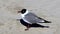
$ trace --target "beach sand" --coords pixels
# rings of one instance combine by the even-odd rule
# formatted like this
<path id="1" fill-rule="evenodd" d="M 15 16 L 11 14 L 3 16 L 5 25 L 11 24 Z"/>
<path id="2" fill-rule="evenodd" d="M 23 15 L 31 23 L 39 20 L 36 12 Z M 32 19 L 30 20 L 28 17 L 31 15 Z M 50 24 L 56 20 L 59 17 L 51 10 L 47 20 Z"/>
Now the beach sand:
<path id="1" fill-rule="evenodd" d="M 60 0 L 0 0 L 0 34 L 60 34 Z M 26 27 L 22 25 L 19 21 L 20 20 L 16 20 L 19 19 L 21 17 L 20 14 L 18 15 L 17 11 L 22 10 L 20 9 L 25 8 L 34 13 L 40 17 L 41 17 L 47 20 L 53 22 L 51 23 L 40 23 L 41 25 L 50 26 L 49 28 L 31 28 L 27 31 L 23 30 L 26 29 Z"/>

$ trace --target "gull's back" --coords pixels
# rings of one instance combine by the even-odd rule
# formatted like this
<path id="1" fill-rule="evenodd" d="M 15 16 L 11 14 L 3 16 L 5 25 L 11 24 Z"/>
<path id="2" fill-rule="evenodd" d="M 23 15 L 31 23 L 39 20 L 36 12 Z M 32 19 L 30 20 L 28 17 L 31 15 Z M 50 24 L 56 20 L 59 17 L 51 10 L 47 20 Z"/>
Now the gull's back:
<path id="1" fill-rule="evenodd" d="M 31 13 L 26 14 L 24 18 L 26 20 L 31 23 L 38 23 L 43 21 L 44 20 L 37 18 L 39 17 L 34 14 L 30 12 Z"/>

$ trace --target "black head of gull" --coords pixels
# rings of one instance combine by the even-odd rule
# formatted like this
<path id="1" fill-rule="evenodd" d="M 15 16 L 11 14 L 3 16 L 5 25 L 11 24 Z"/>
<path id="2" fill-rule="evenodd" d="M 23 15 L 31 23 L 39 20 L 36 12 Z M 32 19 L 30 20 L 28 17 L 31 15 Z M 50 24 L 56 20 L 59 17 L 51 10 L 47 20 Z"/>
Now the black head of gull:
<path id="1" fill-rule="evenodd" d="M 20 11 L 17 12 L 23 14 L 26 13 L 27 9 L 23 9 Z"/>
<path id="2" fill-rule="evenodd" d="M 23 15 L 26 11 L 26 9 L 22 9 L 21 12 Z"/>

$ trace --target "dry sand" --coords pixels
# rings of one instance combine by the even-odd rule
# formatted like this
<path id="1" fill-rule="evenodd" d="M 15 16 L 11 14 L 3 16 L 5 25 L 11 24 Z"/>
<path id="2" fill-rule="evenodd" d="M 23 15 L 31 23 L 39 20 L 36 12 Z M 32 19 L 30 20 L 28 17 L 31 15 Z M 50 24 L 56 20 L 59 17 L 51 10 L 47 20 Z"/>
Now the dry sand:
<path id="1" fill-rule="evenodd" d="M 0 34 L 60 34 L 60 0 L 0 0 Z M 47 25 L 51 27 L 49 28 L 32 28 L 29 30 L 28 31 L 24 31 L 25 27 L 26 26 L 21 25 L 19 21 L 16 20 L 21 17 L 20 16 L 20 15 L 17 14 L 17 11 L 21 10 L 22 8 L 26 8 L 32 12 L 33 12 L 38 15 L 38 16 L 50 21 L 52 21 L 52 23 L 48 24 L 41 24 L 43 25 Z"/>

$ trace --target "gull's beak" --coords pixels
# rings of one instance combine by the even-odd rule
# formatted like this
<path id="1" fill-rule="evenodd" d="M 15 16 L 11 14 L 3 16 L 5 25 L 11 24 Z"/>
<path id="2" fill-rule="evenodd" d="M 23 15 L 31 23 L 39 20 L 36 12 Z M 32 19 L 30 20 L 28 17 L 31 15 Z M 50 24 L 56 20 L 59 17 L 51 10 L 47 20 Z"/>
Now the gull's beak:
<path id="1" fill-rule="evenodd" d="M 18 11 L 18 13 L 21 13 L 21 11 Z"/>

